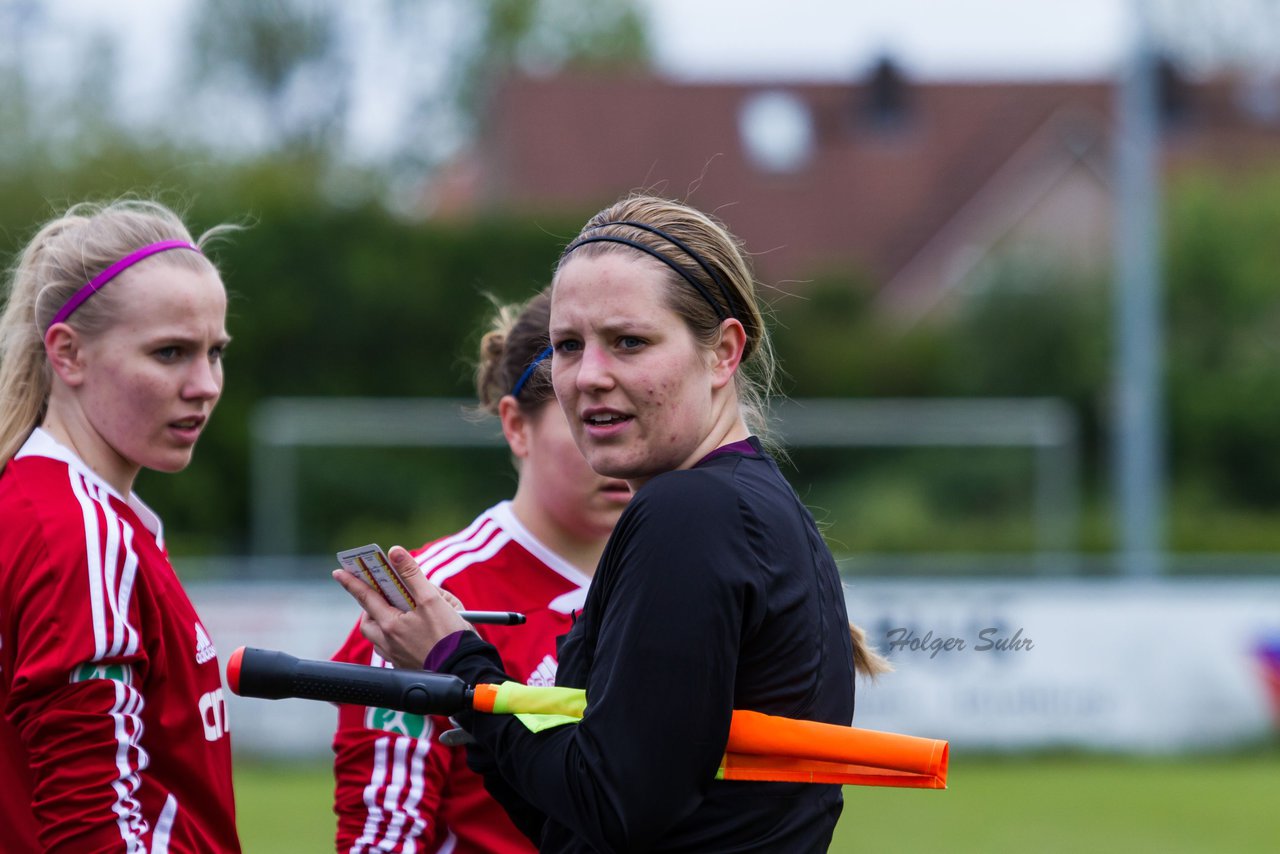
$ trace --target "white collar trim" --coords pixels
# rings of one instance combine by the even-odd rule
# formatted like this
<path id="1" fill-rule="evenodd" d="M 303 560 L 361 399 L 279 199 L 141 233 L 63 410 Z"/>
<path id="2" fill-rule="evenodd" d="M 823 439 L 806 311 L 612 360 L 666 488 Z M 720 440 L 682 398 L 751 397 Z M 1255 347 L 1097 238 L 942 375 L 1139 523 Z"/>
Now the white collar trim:
<path id="1" fill-rule="evenodd" d="M 156 539 L 160 540 L 162 536 L 162 523 L 158 515 L 152 510 L 134 493 L 125 498 L 82 460 L 76 453 L 59 442 L 48 432 L 38 426 L 15 455 L 14 459 L 31 456 L 45 457 L 64 462 L 73 470 L 118 499 L 125 501 Z"/>
<path id="2" fill-rule="evenodd" d="M 510 500 L 505 500 L 487 510 L 485 514 L 496 521 L 511 537 L 554 571 L 576 585 L 584 591 L 590 584 L 591 578 L 563 557 L 544 544 L 525 527 L 515 515 Z"/>

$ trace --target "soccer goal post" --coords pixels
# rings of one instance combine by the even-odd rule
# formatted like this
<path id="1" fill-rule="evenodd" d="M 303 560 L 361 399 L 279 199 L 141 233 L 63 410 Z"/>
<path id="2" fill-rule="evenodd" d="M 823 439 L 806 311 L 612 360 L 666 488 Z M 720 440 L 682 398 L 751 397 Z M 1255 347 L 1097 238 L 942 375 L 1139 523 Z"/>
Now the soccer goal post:
<path id="1" fill-rule="evenodd" d="M 1069 571 L 1078 544 L 1080 460 L 1078 427 L 1073 411 L 1064 401 L 1054 398 L 926 398 L 918 399 L 793 399 L 778 403 L 770 414 L 779 438 L 787 448 L 904 448 L 908 447 L 1025 448 L 1033 452 L 1033 507 L 1037 569 L 1054 573 Z M 299 450 L 309 448 L 499 448 L 504 440 L 491 419 L 479 423 L 464 416 L 470 402 L 456 398 L 269 398 L 258 405 L 251 419 L 251 543 L 254 554 L 299 554 Z"/>

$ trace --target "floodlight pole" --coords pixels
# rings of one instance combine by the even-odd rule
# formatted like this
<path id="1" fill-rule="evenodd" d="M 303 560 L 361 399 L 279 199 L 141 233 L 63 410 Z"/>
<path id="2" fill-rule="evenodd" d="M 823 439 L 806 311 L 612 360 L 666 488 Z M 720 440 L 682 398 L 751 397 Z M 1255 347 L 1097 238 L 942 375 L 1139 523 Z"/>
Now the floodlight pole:
<path id="1" fill-rule="evenodd" d="M 1118 94 L 1116 159 L 1117 201 L 1114 229 L 1116 293 L 1115 311 L 1116 381 L 1113 411 L 1113 470 L 1116 481 L 1122 573 L 1132 577 L 1155 577 L 1163 572 L 1163 523 L 1164 455 L 1159 250 L 1159 190 L 1160 150 L 1156 53 L 1143 0 L 1131 2 L 1133 40 Z"/>

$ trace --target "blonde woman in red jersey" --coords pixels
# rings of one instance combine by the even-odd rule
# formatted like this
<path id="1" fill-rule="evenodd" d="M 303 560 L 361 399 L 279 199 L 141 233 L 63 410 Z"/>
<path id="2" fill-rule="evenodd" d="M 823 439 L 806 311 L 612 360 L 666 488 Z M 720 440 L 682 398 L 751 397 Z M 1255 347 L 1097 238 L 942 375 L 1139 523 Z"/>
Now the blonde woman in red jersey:
<path id="1" fill-rule="evenodd" d="M 228 728 L 216 652 L 168 560 L 159 520 L 131 490 L 141 468 L 173 473 L 184 468 L 222 390 L 226 295 L 218 273 L 201 248 L 221 227 L 194 241 L 178 216 L 157 203 L 126 201 L 103 205 L 79 205 L 43 227 L 28 244 L 11 272 L 0 330 L 0 699 L 0 847 L 7 851 L 94 852 L 237 852 Z"/>
<path id="2" fill-rule="evenodd" d="M 609 534 L 631 494 L 625 482 L 594 474 L 578 450 L 550 383 L 547 334 L 550 306 L 549 293 L 542 293 L 521 309 L 500 309 L 482 344 L 476 384 L 480 408 L 498 417 L 520 474 L 515 496 L 483 512 L 467 529 L 425 545 L 414 553 L 424 574 L 471 609 L 523 611 L 528 623 L 517 627 L 475 626 L 482 636 L 497 647 L 510 673 L 529 685 L 553 685 L 557 666 L 557 638 L 570 630 L 573 613 L 583 607 L 589 582 Z M 440 744 L 439 735 L 450 727 L 448 720 L 343 705 L 335 738 L 335 811 L 338 815 L 337 850 L 341 852 L 398 851 L 502 854 L 537 850 L 484 788 L 482 779 L 467 768 L 464 748 Z M 385 664 L 356 625 L 334 660 L 362 664 Z"/>

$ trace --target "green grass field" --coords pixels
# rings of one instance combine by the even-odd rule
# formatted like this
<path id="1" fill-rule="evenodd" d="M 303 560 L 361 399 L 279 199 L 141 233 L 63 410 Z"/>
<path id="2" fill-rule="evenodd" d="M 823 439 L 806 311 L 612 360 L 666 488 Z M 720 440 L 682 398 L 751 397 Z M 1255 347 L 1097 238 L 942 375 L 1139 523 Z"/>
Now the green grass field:
<path id="1" fill-rule="evenodd" d="M 994 757 L 953 754 L 946 792 L 847 787 L 845 810 L 830 851 L 838 853 L 877 852 L 948 854 L 1054 854 L 1058 852 L 1158 852 L 1162 854 L 1280 852 L 1280 751 L 1269 747 L 1250 755 L 1164 759 L 1075 756 Z M 282 854 L 332 851 L 331 776 L 327 765 L 268 765 L 241 760 L 236 773 L 239 824 L 246 854 Z"/>

